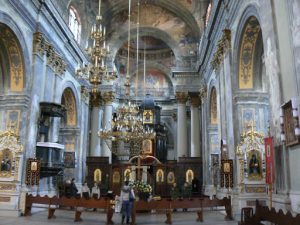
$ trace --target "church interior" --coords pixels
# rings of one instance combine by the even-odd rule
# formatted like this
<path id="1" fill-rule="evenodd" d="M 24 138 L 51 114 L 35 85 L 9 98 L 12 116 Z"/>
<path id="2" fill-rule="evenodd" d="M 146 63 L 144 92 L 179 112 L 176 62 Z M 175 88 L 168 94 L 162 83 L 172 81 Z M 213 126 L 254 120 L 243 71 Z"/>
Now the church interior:
<path id="1" fill-rule="evenodd" d="M 295 214 L 300 213 L 300 141 L 299 109 L 300 105 L 300 0 L 292 0 L 130 0 L 2 0 L 0 10 L 0 201 L 0 217 L 18 217 L 25 214 L 28 194 L 44 196 L 67 196 L 72 178 L 80 193 L 85 182 L 91 190 L 95 183 L 103 197 L 119 195 L 125 180 L 131 182 L 140 198 L 145 198 L 149 201 L 157 199 L 198 198 L 217 199 L 230 198 L 233 219 L 240 220 L 243 209 L 255 208 L 258 198 L 260 204 Z"/>

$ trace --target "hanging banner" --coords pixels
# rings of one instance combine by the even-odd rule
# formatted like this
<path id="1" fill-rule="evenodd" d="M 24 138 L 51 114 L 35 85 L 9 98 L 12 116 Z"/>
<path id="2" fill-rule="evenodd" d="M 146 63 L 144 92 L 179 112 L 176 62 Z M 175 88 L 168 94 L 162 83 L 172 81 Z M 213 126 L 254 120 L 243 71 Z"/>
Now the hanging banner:
<path id="1" fill-rule="evenodd" d="M 264 139 L 265 146 L 265 150 L 266 168 L 266 184 L 270 184 L 274 183 L 275 179 L 275 169 L 274 156 L 273 139 L 272 137 L 268 137 Z"/>

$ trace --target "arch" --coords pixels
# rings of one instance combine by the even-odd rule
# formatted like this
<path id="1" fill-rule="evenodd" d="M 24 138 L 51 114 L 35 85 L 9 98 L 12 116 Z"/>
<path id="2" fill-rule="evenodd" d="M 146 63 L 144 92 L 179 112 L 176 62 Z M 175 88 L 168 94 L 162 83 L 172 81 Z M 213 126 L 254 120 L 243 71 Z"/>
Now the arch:
<path id="1" fill-rule="evenodd" d="M 144 26 L 140 26 L 139 29 L 139 36 L 150 36 L 161 40 L 167 44 L 174 53 L 175 57 L 179 58 L 181 54 L 182 54 L 180 49 L 179 48 L 179 43 L 177 42 L 166 32 L 157 28 L 150 27 Z M 115 46 L 114 47 L 111 54 L 114 61 L 115 60 L 117 52 L 123 46 L 124 42 L 127 42 L 128 36 L 128 31 L 124 31 L 120 30 L 116 35 L 114 35 L 110 43 L 111 46 Z M 135 39 L 137 35 L 137 28 L 135 27 L 130 30 L 130 33 L 131 39 Z"/>
<path id="2" fill-rule="evenodd" d="M 14 22 L 15 20 L 9 15 L 2 11 L 0 19 L 0 24 L 7 26 L 11 30 L 15 37 L 18 44 L 19 49 L 22 54 L 23 68 L 23 90 L 27 88 L 29 86 L 31 71 L 31 61 L 32 57 L 31 56 L 31 51 L 29 55 L 29 51 L 27 46 L 31 44 L 29 40 L 27 45 L 27 43 L 24 38 L 25 36 L 22 31 L 20 27 Z"/>
<path id="3" fill-rule="evenodd" d="M 0 23 L 0 41 L 1 51 L 0 55 L 1 61 L 0 60 L 1 65 L 2 79 L 4 81 L 3 86 L 11 91 L 16 92 L 21 92 L 24 90 L 25 84 L 24 72 L 25 70 L 23 52 L 19 41 L 17 37 L 11 28 L 6 25 L 7 24 Z"/>
<path id="4" fill-rule="evenodd" d="M 63 93 L 61 102 L 66 108 L 66 117 L 64 122 L 66 126 L 71 126 L 73 127 L 77 125 L 77 117 L 76 102 L 75 97 L 71 88 L 66 88 Z"/>
<path id="5" fill-rule="evenodd" d="M 210 114 L 210 124 L 216 125 L 217 124 L 218 124 L 217 107 L 217 95 L 216 88 L 214 87 L 212 87 L 210 94 L 210 111 L 209 116 Z"/>
<path id="6" fill-rule="evenodd" d="M 248 18 L 248 19 L 244 25 L 239 47 L 239 55 L 238 53 L 239 58 L 238 61 L 239 61 L 238 65 L 239 67 L 238 71 L 239 85 L 239 89 L 253 89 L 254 87 L 254 67 L 255 57 L 257 49 L 257 41 L 261 35 L 261 30 L 260 25 L 256 17 L 252 16 Z"/>
<path id="7" fill-rule="evenodd" d="M 177 2 L 175 4 L 173 0 L 157 0 L 152 3 L 151 4 L 159 6 L 169 11 L 183 20 L 190 28 L 193 33 L 196 40 L 200 40 L 200 30 L 196 20 L 189 10 Z M 107 10 L 103 16 L 107 22 L 108 21 L 109 21 L 114 17 L 121 12 L 126 9 L 128 9 L 128 2 L 126 1 L 121 1 L 117 4 L 114 4 L 112 7 Z M 133 6 L 137 4 L 137 0 L 133 0 L 131 3 L 132 7 Z"/>
<path id="8" fill-rule="evenodd" d="M 69 5 L 68 10 L 69 14 L 68 21 L 68 26 L 73 34 L 74 35 L 74 39 L 79 43 L 80 43 L 81 35 L 81 21 L 80 16 L 78 12 L 74 6 L 73 5 Z"/>

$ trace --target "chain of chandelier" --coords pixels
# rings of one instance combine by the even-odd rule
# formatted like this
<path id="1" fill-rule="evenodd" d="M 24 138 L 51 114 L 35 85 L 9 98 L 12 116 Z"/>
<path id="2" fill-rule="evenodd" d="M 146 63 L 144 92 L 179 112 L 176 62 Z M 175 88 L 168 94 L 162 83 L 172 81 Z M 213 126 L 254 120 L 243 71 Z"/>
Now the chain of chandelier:
<path id="1" fill-rule="evenodd" d="M 141 149 L 141 142 L 146 139 L 154 139 L 155 135 L 154 130 L 149 127 L 145 127 L 143 123 L 142 113 L 142 109 L 138 107 L 137 100 L 134 104 L 130 94 L 131 87 L 129 71 L 130 71 L 130 34 L 131 0 L 129 0 L 129 8 L 128 19 L 129 23 L 128 28 L 128 42 L 127 71 L 126 76 L 124 84 L 125 90 L 125 103 L 119 106 L 116 110 L 112 117 L 112 121 L 106 126 L 97 133 L 101 138 L 105 140 L 130 142 L 132 143 L 131 153 L 134 152 L 138 153 Z M 138 52 L 139 48 L 139 23 L 140 1 L 138 0 L 137 29 L 137 70 L 135 89 L 135 96 L 137 97 L 138 76 L 139 56 Z M 144 50 L 144 88 L 145 86 L 145 73 L 146 66 L 145 48 Z"/>

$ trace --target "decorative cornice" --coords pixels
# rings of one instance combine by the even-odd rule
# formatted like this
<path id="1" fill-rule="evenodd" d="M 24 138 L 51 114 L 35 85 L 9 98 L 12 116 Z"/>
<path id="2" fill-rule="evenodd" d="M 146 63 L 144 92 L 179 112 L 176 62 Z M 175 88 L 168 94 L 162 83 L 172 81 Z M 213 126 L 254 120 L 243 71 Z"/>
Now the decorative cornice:
<path id="1" fill-rule="evenodd" d="M 87 105 L 89 102 L 89 93 L 88 89 L 84 86 L 81 86 L 81 98 Z"/>
<path id="2" fill-rule="evenodd" d="M 113 102 L 114 98 L 114 92 L 110 91 L 106 92 L 104 92 L 102 96 L 102 97 L 104 104 L 111 104 Z"/>
<path id="3" fill-rule="evenodd" d="M 231 31 L 228 29 L 224 29 L 223 32 L 223 34 L 220 40 L 218 41 L 217 48 L 216 52 L 215 52 L 212 60 L 211 63 L 214 69 L 219 69 L 219 67 L 224 58 L 225 53 L 231 48 Z"/>
<path id="4" fill-rule="evenodd" d="M 48 65 L 54 70 L 55 74 L 62 75 L 63 75 L 66 70 L 67 65 L 60 54 L 55 50 L 52 44 L 45 39 L 43 33 L 39 32 L 35 32 L 33 35 L 33 54 L 38 54 L 41 58 L 46 52 L 47 61 L 47 65 Z"/>
<path id="5" fill-rule="evenodd" d="M 176 92 L 176 96 L 177 102 L 181 104 L 185 104 L 188 98 L 188 93 L 186 92 Z"/>

